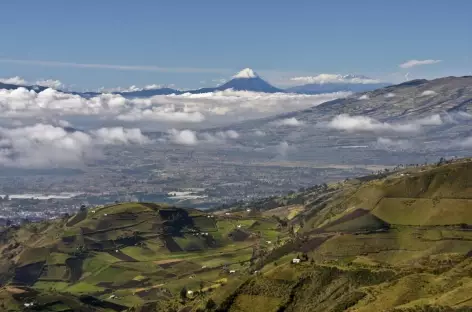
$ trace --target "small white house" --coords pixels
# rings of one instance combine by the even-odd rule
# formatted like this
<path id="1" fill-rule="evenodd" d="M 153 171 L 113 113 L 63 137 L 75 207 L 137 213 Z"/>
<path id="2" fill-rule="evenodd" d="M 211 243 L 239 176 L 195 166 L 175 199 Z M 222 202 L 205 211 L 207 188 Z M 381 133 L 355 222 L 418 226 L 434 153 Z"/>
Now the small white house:
<path id="1" fill-rule="evenodd" d="M 246 209 L 246 212 L 251 212 L 251 209 Z"/>
<path id="2" fill-rule="evenodd" d="M 226 212 L 225 215 L 227 215 L 227 216 L 231 214 L 228 212 Z"/>
<path id="3" fill-rule="evenodd" d="M 273 242 L 269 241 L 266 241 L 267 244 L 271 244 Z"/>
<path id="4" fill-rule="evenodd" d="M 232 274 L 236 273 L 236 271 L 234 270 L 230 270 L 229 273 Z"/>
<path id="5" fill-rule="evenodd" d="M 34 303 L 32 302 L 28 303 L 24 303 L 25 308 L 26 307 L 30 307 L 34 306 Z"/>
<path id="6" fill-rule="evenodd" d="M 193 291 L 189 290 L 187 291 L 187 295 L 191 296 L 192 294 L 193 296 Z"/>
<path id="7" fill-rule="evenodd" d="M 292 259 L 292 263 L 295 264 L 297 264 L 301 262 L 301 259 L 297 258 L 293 258 L 295 259 Z"/>
<path id="8" fill-rule="evenodd" d="M 116 295 L 112 295 L 108 298 L 111 299 L 115 299 L 118 297 Z"/>
<path id="9" fill-rule="evenodd" d="M 237 228 L 241 228 L 241 225 L 237 225 Z"/>

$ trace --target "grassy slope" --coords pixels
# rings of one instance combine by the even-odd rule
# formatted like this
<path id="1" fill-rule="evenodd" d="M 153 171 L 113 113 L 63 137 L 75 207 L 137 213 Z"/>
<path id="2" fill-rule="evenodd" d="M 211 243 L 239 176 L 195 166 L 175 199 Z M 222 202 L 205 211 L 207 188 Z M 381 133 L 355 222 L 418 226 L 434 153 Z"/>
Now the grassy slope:
<path id="1" fill-rule="evenodd" d="M 312 189 L 280 198 L 273 198 L 211 217 L 197 210 L 186 210 L 152 204 L 125 203 L 83 213 L 69 219 L 26 225 L 17 230 L 9 229 L 1 234 L 0 253 L 4 264 L 0 273 L 1 280 L 12 285 L 21 281 L 29 281 L 27 295 L 15 293 L 19 288 L 1 288 L 0 295 L 3 304 L 15 311 L 27 298 L 41 298 L 40 303 L 55 302 L 54 309 L 85 307 L 77 298 L 81 295 L 91 295 L 101 302 L 94 309 L 115 311 L 145 305 L 164 311 L 204 308 L 208 300 L 212 299 L 222 311 L 426 311 L 437 309 L 456 311 L 472 307 L 472 207 L 470 203 L 472 195 L 472 162 L 465 160 L 451 164 L 410 169 L 378 179 L 363 179 Z M 179 294 L 184 287 L 195 292 L 182 301 Z M 291 259 L 304 255 L 309 259 L 299 264 L 291 264 Z M 29 294 L 29 289 L 36 290 L 40 294 Z"/>
<path id="2" fill-rule="evenodd" d="M 185 302 L 180 302 L 179 293 L 184 286 L 187 290 L 221 293 L 231 292 L 233 281 L 239 281 L 249 267 L 253 246 L 281 233 L 275 221 L 258 215 L 253 217 L 245 215 L 212 217 L 200 211 L 180 209 L 152 204 L 125 203 L 79 214 L 80 218 L 75 217 L 65 220 L 25 226 L 17 230 L 9 229 L 2 234 L 5 238 L 0 248 L 16 269 L 4 275 L 7 283 L 42 292 L 55 292 L 75 296 L 90 295 L 101 301 L 100 305 L 117 304 L 116 310 L 157 302 L 164 310 L 171 306 L 198 305 L 204 304 L 202 297 L 191 298 Z M 11 299 L 10 308 L 42 295 L 31 294 L 26 298 L 21 298 L 4 289 L 0 293 Z M 238 229 L 248 234 L 242 239 L 236 240 L 228 235 Z M 52 296 L 54 309 L 69 303 Z M 225 268 L 235 270 L 235 274 L 229 275 Z M 94 308 L 101 308 L 95 304 Z"/>
<path id="3" fill-rule="evenodd" d="M 346 183 L 324 202 L 316 199 L 323 196 L 318 193 L 312 196 L 313 205 L 305 201 L 304 224 L 294 241 L 306 245 L 309 261 L 301 264 L 289 264 L 290 260 L 300 254 L 300 250 L 288 249 L 284 252 L 287 256 L 266 264 L 262 271 L 265 283 L 277 285 L 284 280 L 288 285 L 278 287 L 293 295 L 280 300 L 271 300 L 271 293 L 276 292 L 267 287 L 265 292 L 254 286 L 241 289 L 228 305 L 236 310 L 253 303 L 259 306 L 258 311 L 390 311 L 467 311 L 472 310 L 471 280 L 472 272 L 472 206 L 469 201 L 472 196 L 472 162 L 468 160 L 446 165 L 416 168 L 359 184 Z M 308 243 L 317 237 L 329 237 L 320 245 Z M 281 207 L 271 211 L 281 214 Z M 299 194 L 306 198 L 311 198 L 306 194 Z"/>

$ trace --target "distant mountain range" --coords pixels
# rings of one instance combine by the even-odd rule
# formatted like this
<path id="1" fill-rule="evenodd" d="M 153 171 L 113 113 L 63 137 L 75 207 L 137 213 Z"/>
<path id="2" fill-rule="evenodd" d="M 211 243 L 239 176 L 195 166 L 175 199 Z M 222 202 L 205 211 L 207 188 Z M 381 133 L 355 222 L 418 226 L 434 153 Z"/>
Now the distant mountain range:
<path id="1" fill-rule="evenodd" d="M 329 93 L 343 91 L 350 91 L 355 93 L 360 92 L 372 91 L 373 90 L 391 85 L 392 84 L 386 83 L 374 83 L 370 84 L 358 83 L 322 83 L 324 84 L 316 83 L 311 83 L 303 85 L 292 87 L 284 90 L 287 92 L 307 94 L 314 94 Z"/>
<path id="2" fill-rule="evenodd" d="M 268 124 L 289 118 L 294 118 L 307 124 L 312 124 L 324 120 L 328 120 L 340 114 L 345 114 L 369 117 L 384 121 L 398 121 L 423 118 L 436 114 L 442 114 L 462 112 L 472 115 L 472 76 L 464 76 L 462 77 L 445 77 L 431 80 L 421 79 L 414 80 L 369 91 L 357 93 L 351 96 L 330 101 L 303 110 L 285 113 L 278 115 L 234 124 L 220 129 L 247 129 L 258 128 L 264 124 Z"/>
<path id="3" fill-rule="evenodd" d="M 180 94 L 189 93 L 196 94 L 207 93 L 232 89 L 238 91 L 247 91 L 269 93 L 284 93 L 317 94 L 343 91 L 362 92 L 372 90 L 390 85 L 386 83 L 357 83 L 354 81 L 342 82 L 347 79 L 357 79 L 364 76 L 355 76 L 351 75 L 341 76 L 344 80 L 327 82 L 323 81 L 296 86 L 285 89 L 277 88 L 266 81 L 250 68 L 246 68 L 233 76 L 231 80 L 221 85 L 214 87 L 209 87 L 192 90 L 179 90 L 167 87 L 161 88 L 130 91 L 122 91 L 110 92 L 114 94 L 119 94 L 126 98 L 139 98 L 150 97 L 158 95 Z M 88 98 L 98 96 L 101 92 L 79 92 L 61 91 L 67 93 L 76 94 Z M 20 86 L 38 92 L 44 91 L 47 87 L 35 85 L 22 85 Z M 0 83 L 0 89 L 17 89 L 19 85 Z"/>

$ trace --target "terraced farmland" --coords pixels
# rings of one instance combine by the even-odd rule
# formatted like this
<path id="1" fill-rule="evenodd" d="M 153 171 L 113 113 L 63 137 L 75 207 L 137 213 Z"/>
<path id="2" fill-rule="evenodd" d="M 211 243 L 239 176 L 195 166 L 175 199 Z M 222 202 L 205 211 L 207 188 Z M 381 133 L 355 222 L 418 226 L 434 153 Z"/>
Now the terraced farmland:
<path id="1" fill-rule="evenodd" d="M 308 311 L 352 311 L 373 312 L 382 311 L 472 311 L 472 197 L 471 188 L 472 168 L 470 160 L 461 160 L 454 163 L 416 168 L 401 172 L 323 187 L 318 187 L 279 199 L 271 199 L 212 213 L 149 203 L 125 203 L 81 211 L 72 218 L 5 228 L 0 233 L 0 307 L 7 311 L 22 311 L 24 303 L 34 302 L 37 311 Z"/>

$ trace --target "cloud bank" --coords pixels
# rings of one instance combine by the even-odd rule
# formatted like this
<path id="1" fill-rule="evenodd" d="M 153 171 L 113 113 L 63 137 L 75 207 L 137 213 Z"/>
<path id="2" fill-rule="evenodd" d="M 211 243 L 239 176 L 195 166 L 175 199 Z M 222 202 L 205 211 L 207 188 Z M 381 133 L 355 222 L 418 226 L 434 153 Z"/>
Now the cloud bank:
<path id="1" fill-rule="evenodd" d="M 408 133 L 420 131 L 423 126 L 435 126 L 442 125 L 444 122 L 440 115 L 437 114 L 420 119 L 409 121 L 402 123 L 393 123 L 381 122 L 367 116 L 351 116 L 347 114 L 342 114 L 335 117 L 328 123 L 328 127 L 334 129 L 341 130 L 353 133 L 354 132 L 371 132 L 376 133 L 385 132 Z"/>
<path id="2" fill-rule="evenodd" d="M 62 127 L 46 124 L 39 123 L 31 126 L 12 128 L 0 128 L 0 165 L 12 167 L 43 168 L 66 167 L 74 167 L 81 166 L 88 160 L 95 159 L 101 155 L 102 148 L 106 146 L 115 145 L 146 144 L 150 142 L 149 138 L 143 135 L 139 129 L 125 129 L 121 127 L 111 128 L 101 128 L 90 132 L 74 131 L 68 131 Z"/>
<path id="3" fill-rule="evenodd" d="M 274 123 L 278 126 L 289 126 L 296 127 L 303 126 L 304 124 L 303 122 L 298 120 L 294 117 L 290 118 L 288 118 L 277 121 Z"/>
<path id="4" fill-rule="evenodd" d="M 22 78 L 18 76 L 14 76 L 16 77 L 4 78 L 0 78 L 0 83 L 16 85 L 26 85 L 27 83 L 27 81 Z"/>
<path id="5" fill-rule="evenodd" d="M 194 146 L 202 143 L 215 144 L 223 144 L 228 143 L 228 141 L 237 139 L 240 137 L 239 133 L 233 130 L 219 131 L 215 133 L 206 132 L 200 133 L 199 132 L 187 129 L 184 130 L 172 129 L 168 131 L 168 136 L 167 140 L 175 144 L 189 146 Z"/>
<path id="6" fill-rule="evenodd" d="M 311 95 L 278 93 L 272 94 L 243 91 L 228 90 L 201 94 L 161 95 L 148 98 L 132 99 L 127 99 L 118 94 L 104 93 L 94 97 L 86 98 L 73 94 L 61 92 L 51 88 L 38 92 L 21 87 L 13 90 L 0 89 L 0 118 L 9 119 L 13 118 L 18 119 L 58 116 L 64 121 L 78 116 L 87 117 L 90 122 L 94 121 L 101 124 L 106 121 L 113 121 L 117 124 L 126 122 L 139 127 L 140 122 L 159 122 L 152 125 L 160 127 L 162 123 L 173 124 L 197 124 L 205 121 L 205 126 L 220 125 L 237 121 L 264 117 L 280 113 L 308 108 L 335 99 L 350 96 L 350 92 L 342 92 L 327 94 Z"/>
<path id="7" fill-rule="evenodd" d="M 28 81 L 18 76 L 14 76 L 16 77 L 4 78 L 0 78 L 0 83 L 2 83 L 20 86 L 31 85 L 43 86 L 44 87 L 56 89 L 65 88 L 65 86 L 60 80 L 50 79 L 42 79 L 35 81 Z"/>
<path id="8" fill-rule="evenodd" d="M 432 96 L 438 94 L 435 91 L 431 90 L 427 90 L 423 91 L 420 95 L 420 97 L 428 96 Z"/>
<path id="9" fill-rule="evenodd" d="M 397 140 L 388 138 L 380 137 L 379 137 L 375 145 L 378 148 L 388 150 L 403 150 L 408 149 L 413 147 L 413 145 L 410 141 L 406 140 Z"/>

